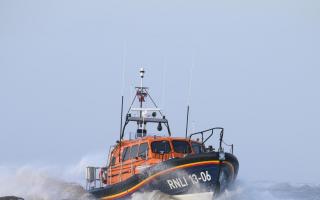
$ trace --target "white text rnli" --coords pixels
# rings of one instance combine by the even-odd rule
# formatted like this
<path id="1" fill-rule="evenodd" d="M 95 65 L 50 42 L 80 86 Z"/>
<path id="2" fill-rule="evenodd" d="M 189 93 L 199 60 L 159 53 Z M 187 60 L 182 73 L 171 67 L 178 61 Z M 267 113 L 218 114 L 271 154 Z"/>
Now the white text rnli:
<path id="1" fill-rule="evenodd" d="M 208 171 L 204 171 L 206 172 L 199 172 L 201 173 L 197 176 L 196 174 L 192 174 L 188 176 L 184 176 L 176 178 L 170 179 L 166 181 L 171 190 L 174 189 L 181 188 L 189 186 L 190 183 L 189 182 L 194 185 L 194 184 L 198 184 L 200 181 L 203 182 L 211 181 L 211 176 Z"/>

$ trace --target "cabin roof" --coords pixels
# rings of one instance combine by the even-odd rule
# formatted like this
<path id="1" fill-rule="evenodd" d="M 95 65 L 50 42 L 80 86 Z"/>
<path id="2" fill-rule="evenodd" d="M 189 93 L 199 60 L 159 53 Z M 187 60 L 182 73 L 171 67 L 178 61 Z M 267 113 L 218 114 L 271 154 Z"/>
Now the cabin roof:
<path id="1" fill-rule="evenodd" d="M 189 138 L 181 137 L 172 137 L 164 136 L 160 136 L 154 135 L 156 136 L 147 136 L 139 138 L 128 140 L 122 140 L 121 143 L 122 146 L 129 146 L 130 144 L 134 144 L 147 141 L 152 142 L 152 141 L 167 140 L 179 140 L 190 141 L 189 140 Z M 196 142 L 198 141 L 192 140 L 190 140 L 191 141 Z"/>

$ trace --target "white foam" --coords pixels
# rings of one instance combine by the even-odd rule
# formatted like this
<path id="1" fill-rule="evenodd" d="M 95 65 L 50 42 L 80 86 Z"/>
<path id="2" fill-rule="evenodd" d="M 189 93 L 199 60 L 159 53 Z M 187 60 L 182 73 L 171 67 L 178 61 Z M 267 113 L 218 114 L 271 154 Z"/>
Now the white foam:
<path id="1" fill-rule="evenodd" d="M 257 182 L 253 182 L 237 181 L 234 185 L 220 195 L 216 200 L 320 200 L 320 185 L 301 184 L 279 183 L 264 181 Z M 159 191 L 153 191 L 155 192 L 138 193 L 133 196 L 132 200 L 158 200 L 175 199 L 174 197 L 170 196 L 164 194 Z M 198 196 L 194 196 L 194 200 L 199 200 Z"/>
<path id="2" fill-rule="evenodd" d="M 98 166 L 103 166 L 100 162 L 105 160 L 103 153 L 84 156 L 78 163 L 72 165 L 64 166 L 50 165 L 46 166 L 32 165 L 26 165 L 18 167 L 0 166 L 0 196 L 10 196 L 12 195 L 22 197 L 28 200 L 86 200 L 93 199 L 84 189 L 84 175 L 85 167 L 89 165 Z"/>
<path id="3" fill-rule="evenodd" d="M 93 199 L 84 189 L 84 173 L 85 167 L 89 165 L 96 166 L 101 166 L 106 158 L 104 154 L 85 155 L 77 164 L 65 166 L 55 166 L 51 165 L 45 166 L 31 165 L 27 165 L 19 167 L 0 166 L 0 196 L 14 195 L 22 197 L 28 200 L 89 200 Z M 289 183 L 279 183 L 264 181 L 255 182 L 240 180 L 219 196 L 217 200 L 320 200 L 320 185 Z M 132 200 L 160 200 L 175 199 L 175 197 L 167 195 L 158 191 L 139 193 L 133 194 Z M 202 188 L 196 188 L 199 192 Z"/>

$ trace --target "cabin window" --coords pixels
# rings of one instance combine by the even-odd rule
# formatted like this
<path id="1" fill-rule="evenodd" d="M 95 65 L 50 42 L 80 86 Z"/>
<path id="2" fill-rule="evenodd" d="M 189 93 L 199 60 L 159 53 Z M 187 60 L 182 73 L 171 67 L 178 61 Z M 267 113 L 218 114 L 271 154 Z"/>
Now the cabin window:
<path id="1" fill-rule="evenodd" d="M 137 157 L 139 145 L 135 145 L 131 147 L 130 159 L 131 158 L 132 159 Z"/>
<path id="2" fill-rule="evenodd" d="M 116 161 L 116 157 L 113 156 L 111 159 L 110 164 L 112 166 L 114 166 Z"/>
<path id="3" fill-rule="evenodd" d="M 174 151 L 178 153 L 191 153 L 191 149 L 190 144 L 186 141 L 173 140 L 172 144 L 173 144 Z"/>
<path id="4" fill-rule="evenodd" d="M 140 144 L 140 146 L 138 156 L 139 157 L 146 158 L 147 156 L 148 147 L 148 143 L 144 143 Z"/>
<path id="5" fill-rule="evenodd" d="M 158 141 L 152 142 L 151 146 L 152 148 L 152 152 L 155 153 L 160 153 L 160 154 L 172 152 L 171 151 L 170 143 L 168 141 L 162 140 L 164 141 Z"/>
<path id="6" fill-rule="evenodd" d="M 198 154 L 203 152 L 203 146 L 201 144 L 194 142 L 192 142 L 192 148 L 195 154 Z"/>
<path id="7" fill-rule="evenodd" d="M 130 157 L 130 147 L 126 147 L 123 151 L 122 158 L 123 161 L 125 161 L 129 159 Z"/>

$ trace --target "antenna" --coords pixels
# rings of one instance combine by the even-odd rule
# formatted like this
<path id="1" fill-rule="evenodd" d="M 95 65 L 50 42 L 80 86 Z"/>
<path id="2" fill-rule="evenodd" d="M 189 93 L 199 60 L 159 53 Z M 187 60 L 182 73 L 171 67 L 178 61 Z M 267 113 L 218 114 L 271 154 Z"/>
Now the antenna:
<path id="1" fill-rule="evenodd" d="M 121 101 L 121 114 L 120 118 L 121 116 L 120 123 L 120 132 L 119 136 L 120 134 L 119 143 L 119 163 L 121 159 L 120 157 L 121 147 L 122 133 L 123 116 L 123 109 L 124 97 L 122 94 Z"/>
<path id="2" fill-rule="evenodd" d="M 120 118 L 121 116 L 120 123 L 120 141 L 121 139 L 122 130 L 123 118 L 123 110 L 124 96 L 122 96 L 121 99 L 121 111 Z"/>
<path id="3" fill-rule="evenodd" d="M 123 112 L 124 96 L 124 88 L 125 76 L 126 56 L 126 44 L 124 41 L 123 48 L 123 52 L 122 69 L 122 83 L 121 94 L 122 92 L 121 101 L 121 106 L 120 121 L 120 125 L 119 142 L 119 163 L 121 160 L 121 155 L 120 157 L 121 147 L 122 133 L 123 117 Z"/>
<path id="4" fill-rule="evenodd" d="M 185 137 L 187 138 L 188 136 L 188 131 L 189 117 L 190 103 L 191 91 L 192 79 L 194 64 L 194 56 L 192 56 L 192 64 L 190 68 L 189 77 L 189 86 L 188 90 L 187 105 L 187 112 L 186 127 Z"/>
<path id="5" fill-rule="evenodd" d="M 187 113 L 186 126 L 185 138 L 187 139 L 188 135 L 188 131 L 189 117 L 189 104 L 187 107 Z"/>
<path id="6" fill-rule="evenodd" d="M 125 80 L 126 64 L 126 51 L 127 53 L 126 48 L 127 50 L 126 46 L 126 42 L 124 42 L 123 46 L 123 50 L 122 65 L 122 85 L 121 92 L 123 96 L 124 94 L 125 84 Z"/>

